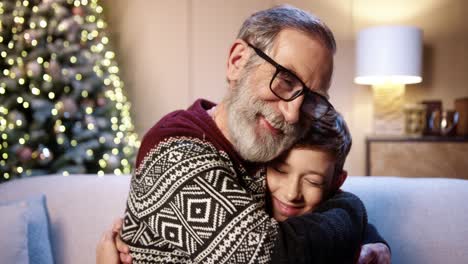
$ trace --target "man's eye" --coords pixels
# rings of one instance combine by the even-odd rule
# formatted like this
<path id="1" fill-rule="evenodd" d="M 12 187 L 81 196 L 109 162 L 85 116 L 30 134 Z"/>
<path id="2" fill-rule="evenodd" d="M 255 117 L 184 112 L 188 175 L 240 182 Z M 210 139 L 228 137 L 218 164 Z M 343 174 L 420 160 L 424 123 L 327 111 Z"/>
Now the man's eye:
<path id="1" fill-rule="evenodd" d="M 283 82 L 284 82 L 289 85 L 293 86 L 295 82 L 294 78 L 295 79 L 294 77 L 287 73 L 281 73 L 279 76 Z"/>

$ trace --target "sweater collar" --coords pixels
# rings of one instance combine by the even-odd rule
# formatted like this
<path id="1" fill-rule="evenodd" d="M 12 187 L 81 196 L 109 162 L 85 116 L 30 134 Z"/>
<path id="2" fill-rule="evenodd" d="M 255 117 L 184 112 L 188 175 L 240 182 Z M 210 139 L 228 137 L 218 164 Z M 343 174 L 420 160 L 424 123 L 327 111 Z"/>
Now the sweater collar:
<path id="1" fill-rule="evenodd" d="M 217 142 L 213 142 L 227 152 L 227 153 L 235 163 L 241 164 L 249 175 L 256 172 L 262 164 L 258 163 L 251 162 L 243 159 L 235 149 L 231 142 L 227 139 L 218 127 L 214 121 L 212 117 L 207 111 L 211 109 L 217 105 L 209 100 L 203 99 L 197 99 L 188 109 L 188 111 L 193 112 L 209 127 L 210 138 Z"/>

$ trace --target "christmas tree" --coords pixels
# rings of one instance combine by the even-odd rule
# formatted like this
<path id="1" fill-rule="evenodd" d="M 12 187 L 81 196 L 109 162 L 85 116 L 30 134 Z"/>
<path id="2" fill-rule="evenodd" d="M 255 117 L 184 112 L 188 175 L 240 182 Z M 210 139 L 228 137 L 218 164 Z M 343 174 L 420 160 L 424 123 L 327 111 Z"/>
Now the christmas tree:
<path id="1" fill-rule="evenodd" d="M 0 182 L 18 177 L 59 173 L 66 175 L 77 173 L 117 174 L 130 173 L 139 143 L 130 115 L 130 105 L 123 93 L 123 81 L 118 77 L 119 69 L 115 60 L 115 54 L 109 47 L 109 39 L 106 33 L 106 24 L 102 17 L 103 9 L 96 0 L 0 0 L 0 178 Z"/>

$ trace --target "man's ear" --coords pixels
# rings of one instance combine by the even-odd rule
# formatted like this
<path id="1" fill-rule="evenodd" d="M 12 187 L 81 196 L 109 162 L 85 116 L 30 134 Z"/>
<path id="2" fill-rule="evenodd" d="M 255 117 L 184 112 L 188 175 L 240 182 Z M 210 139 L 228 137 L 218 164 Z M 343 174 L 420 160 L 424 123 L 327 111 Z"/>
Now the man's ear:
<path id="1" fill-rule="evenodd" d="M 336 182 L 336 186 L 335 190 L 338 190 L 342 186 L 348 175 L 347 171 L 346 170 L 342 170 L 342 171 L 338 177 L 337 181 Z"/>
<path id="2" fill-rule="evenodd" d="M 226 74 L 228 82 L 238 80 L 242 73 L 244 67 L 248 60 L 250 55 L 250 51 L 246 42 L 240 39 L 236 39 L 231 47 L 227 63 L 227 74 Z"/>

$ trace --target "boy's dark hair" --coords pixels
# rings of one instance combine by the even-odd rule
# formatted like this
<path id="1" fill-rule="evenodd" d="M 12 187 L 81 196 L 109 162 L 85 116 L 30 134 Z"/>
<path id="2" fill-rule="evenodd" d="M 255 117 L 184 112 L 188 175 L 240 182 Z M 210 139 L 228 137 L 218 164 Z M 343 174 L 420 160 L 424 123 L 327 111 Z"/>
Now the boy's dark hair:
<path id="1" fill-rule="evenodd" d="M 336 184 L 341 173 L 347 156 L 351 148 L 352 140 L 349 130 L 343 117 L 335 109 L 330 109 L 328 113 L 323 116 L 320 120 L 315 120 L 312 124 L 310 129 L 297 143 L 295 147 L 320 149 L 330 154 L 335 160 L 335 165 L 333 178 L 330 186 L 333 188 Z"/>

